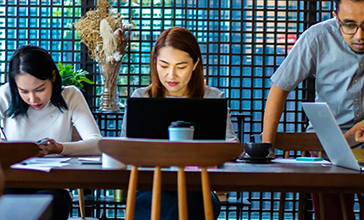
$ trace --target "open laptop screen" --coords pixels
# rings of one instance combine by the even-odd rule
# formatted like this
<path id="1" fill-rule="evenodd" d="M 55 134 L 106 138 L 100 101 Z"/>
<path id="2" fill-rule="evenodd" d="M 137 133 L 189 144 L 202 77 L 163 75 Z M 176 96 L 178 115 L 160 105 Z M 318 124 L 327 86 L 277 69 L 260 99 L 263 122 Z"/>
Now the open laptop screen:
<path id="1" fill-rule="evenodd" d="M 164 139 L 168 139 L 168 126 L 174 121 L 182 121 L 191 122 L 195 129 L 194 134 L 194 139 L 209 140 L 224 140 L 226 133 L 227 107 L 227 99 L 205 99 L 183 98 L 129 98 L 127 102 L 126 129 L 126 136 L 130 138 L 141 138 Z"/>
<path id="2" fill-rule="evenodd" d="M 316 133 L 324 149 L 332 164 L 356 170 L 361 170 L 351 150 L 349 145 L 346 140 L 330 108 L 327 103 L 321 102 L 307 102 L 301 104 L 307 116 L 311 122 Z"/>

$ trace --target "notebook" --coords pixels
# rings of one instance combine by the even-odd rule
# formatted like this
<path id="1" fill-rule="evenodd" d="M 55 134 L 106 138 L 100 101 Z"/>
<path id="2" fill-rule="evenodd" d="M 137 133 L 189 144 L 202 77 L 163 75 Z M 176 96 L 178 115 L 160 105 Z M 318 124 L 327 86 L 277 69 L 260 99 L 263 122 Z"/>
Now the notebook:
<path id="1" fill-rule="evenodd" d="M 168 139 L 168 126 L 174 121 L 182 121 L 191 122 L 194 127 L 194 139 L 207 140 L 225 140 L 226 132 L 227 108 L 227 99 L 179 98 L 130 98 L 127 100 L 126 127 L 126 136 L 129 138 L 140 138 L 163 139 Z"/>
<path id="2" fill-rule="evenodd" d="M 331 111 L 329 106 L 325 103 L 321 102 L 315 103 L 302 103 L 302 107 L 308 118 L 312 124 L 315 131 L 326 153 L 332 164 L 343 167 L 351 169 L 360 171 L 364 171 L 364 168 L 360 166 L 355 157 L 339 126 Z"/>

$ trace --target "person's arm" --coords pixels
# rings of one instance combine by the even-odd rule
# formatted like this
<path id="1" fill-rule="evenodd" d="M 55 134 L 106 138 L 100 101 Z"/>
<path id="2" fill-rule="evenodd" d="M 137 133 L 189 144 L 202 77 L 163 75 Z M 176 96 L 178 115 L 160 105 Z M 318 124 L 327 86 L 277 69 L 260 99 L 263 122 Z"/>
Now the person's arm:
<path id="1" fill-rule="evenodd" d="M 263 122 L 263 127 L 262 142 L 267 142 L 274 143 L 276 133 L 280 118 L 284 108 L 287 97 L 289 93 L 289 92 L 283 90 L 277 86 L 278 85 L 273 84 L 270 90 L 267 101 L 265 109 L 264 117 Z"/>
<path id="2" fill-rule="evenodd" d="M 4 121 L 7 116 L 6 117 L 6 112 L 9 107 L 11 101 L 11 97 L 9 83 L 5 83 L 4 85 L 0 86 L 0 122 L 2 122 L 4 126 Z M 6 134 L 3 129 L 0 128 L 1 132 L 0 142 L 1 141 L 7 140 Z"/>
<path id="3" fill-rule="evenodd" d="M 98 142 L 102 137 L 100 131 L 90 110 L 85 99 L 80 91 L 77 88 L 76 91 L 70 94 L 70 100 L 67 104 L 72 114 L 72 122 L 79 133 L 82 140 L 75 142 L 60 142 L 63 146 L 62 155 L 102 155 L 98 147 Z"/>

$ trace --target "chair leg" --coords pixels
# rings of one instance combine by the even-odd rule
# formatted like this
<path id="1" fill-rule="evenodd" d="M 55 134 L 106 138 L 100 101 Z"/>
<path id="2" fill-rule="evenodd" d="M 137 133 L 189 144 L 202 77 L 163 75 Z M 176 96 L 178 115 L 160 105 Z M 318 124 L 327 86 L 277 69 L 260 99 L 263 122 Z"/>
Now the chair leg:
<path id="1" fill-rule="evenodd" d="M 343 193 L 340 193 L 340 199 L 341 207 L 343 218 L 343 220 L 347 220 L 348 219 L 347 214 L 347 209 L 345 203 L 345 197 Z"/>
<path id="2" fill-rule="evenodd" d="M 285 151 L 285 158 L 289 158 L 290 156 L 290 151 Z"/>
<path id="3" fill-rule="evenodd" d="M 212 203 L 210 185 L 209 178 L 206 166 L 201 168 L 202 184 L 203 198 L 204 202 L 205 218 L 207 220 L 213 220 L 214 216 L 213 217 Z"/>
<path id="4" fill-rule="evenodd" d="M 299 197 L 298 210 L 298 220 L 303 220 L 304 208 L 304 193 L 299 193 Z"/>
<path id="5" fill-rule="evenodd" d="M 153 186 L 152 205 L 151 220 L 159 220 L 160 218 L 160 210 L 161 192 L 161 167 L 157 166 L 155 168 L 153 180 Z"/>
<path id="6" fill-rule="evenodd" d="M 229 211 L 230 207 L 228 202 L 226 202 L 226 206 L 225 207 L 226 209 L 225 214 L 226 212 L 225 220 L 229 220 L 229 215 L 230 209 Z"/>
<path id="7" fill-rule="evenodd" d="M 240 206 L 239 208 L 237 204 L 236 209 L 236 219 L 239 220 L 240 218 L 240 210 L 241 212 L 240 208 Z M 241 192 L 236 192 L 237 202 L 239 202 L 239 199 L 237 198 L 240 198 L 239 193 Z"/>
<path id="8" fill-rule="evenodd" d="M 133 220 L 134 218 L 135 205 L 136 191 L 137 187 L 138 171 L 138 167 L 136 166 L 132 166 L 131 174 L 130 175 L 128 192 L 126 210 L 126 220 Z"/>
<path id="9" fill-rule="evenodd" d="M 304 157 L 305 157 L 307 152 L 305 151 L 301 151 L 301 156 Z"/>
<path id="10" fill-rule="evenodd" d="M 281 192 L 280 195 L 279 210 L 279 215 L 278 219 L 280 220 L 284 220 L 284 216 L 285 206 L 286 193 L 285 192 Z"/>
<path id="11" fill-rule="evenodd" d="M 237 206 L 237 220 L 238 220 L 242 219 L 239 217 L 243 215 L 243 208 L 241 207 L 238 208 Z M 243 203 L 243 197 L 242 192 L 238 192 L 237 190 L 236 194 L 237 192 L 237 198 L 239 199 L 238 201 L 242 203 Z"/>
<path id="12" fill-rule="evenodd" d="M 84 193 L 83 189 L 77 189 L 79 198 L 79 207 L 82 220 L 83 219 L 85 218 L 85 208 L 84 197 Z"/>
<path id="13" fill-rule="evenodd" d="M 325 216 L 324 201 L 324 197 L 322 193 L 319 193 L 319 202 L 320 216 L 320 220 L 325 220 Z"/>
<path id="14" fill-rule="evenodd" d="M 187 220 L 188 218 L 187 202 L 186 193 L 186 183 L 184 169 L 183 167 L 179 167 L 178 172 L 178 205 L 179 209 L 178 210 L 179 216 L 179 220 Z"/>

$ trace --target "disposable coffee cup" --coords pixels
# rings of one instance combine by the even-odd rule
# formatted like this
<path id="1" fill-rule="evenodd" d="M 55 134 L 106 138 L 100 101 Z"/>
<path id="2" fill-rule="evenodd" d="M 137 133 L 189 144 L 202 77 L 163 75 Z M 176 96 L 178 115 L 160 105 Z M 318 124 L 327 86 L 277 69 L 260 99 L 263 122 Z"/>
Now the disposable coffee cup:
<path id="1" fill-rule="evenodd" d="M 109 154 L 102 153 L 102 168 L 117 169 L 125 168 L 125 165 L 119 161 L 108 155 Z"/>
<path id="2" fill-rule="evenodd" d="M 193 140 L 194 132 L 194 128 L 190 122 L 178 121 L 174 121 L 176 122 L 172 122 L 170 126 L 168 127 L 169 133 L 169 140 L 172 141 L 184 141 Z"/>

